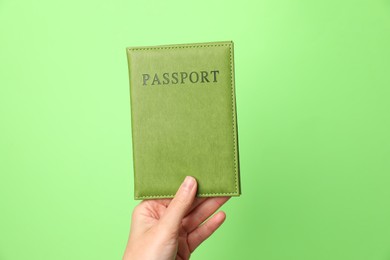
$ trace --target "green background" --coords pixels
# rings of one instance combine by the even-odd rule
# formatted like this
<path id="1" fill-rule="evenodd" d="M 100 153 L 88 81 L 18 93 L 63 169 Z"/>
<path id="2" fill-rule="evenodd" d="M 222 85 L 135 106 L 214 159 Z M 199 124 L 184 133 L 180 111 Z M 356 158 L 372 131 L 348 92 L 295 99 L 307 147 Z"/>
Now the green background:
<path id="1" fill-rule="evenodd" d="M 308 0 L 214 1 L 128 1 L 124 0 L 98 1 L 0 0 L 0 260 L 35 259 L 120 259 L 127 240 L 132 209 L 138 202 L 133 200 L 133 190 L 130 112 L 126 47 L 134 46 L 231 40 L 235 42 L 236 88 L 243 196 L 231 199 L 223 208 L 227 214 L 226 223 L 195 252 L 192 259 L 336 260 L 390 260 L 390 0 L 339 0 L 317 1 Z"/>

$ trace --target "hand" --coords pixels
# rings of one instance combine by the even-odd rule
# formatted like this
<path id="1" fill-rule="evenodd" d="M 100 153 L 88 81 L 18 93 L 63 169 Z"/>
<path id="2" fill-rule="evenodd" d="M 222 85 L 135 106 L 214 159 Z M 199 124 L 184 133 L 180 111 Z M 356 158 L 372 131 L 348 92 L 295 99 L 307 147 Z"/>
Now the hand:
<path id="1" fill-rule="evenodd" d="M 187 176 L 181 185 L 173 199 L 165 199 L 147 200 L 143 201 L 134 209 L 132 218 L 131 229 L 123 260 L 169 260 L 176 259 L 187 260 L 195 249 L 221 226 L 226 217 L 225 213 L 221 211 L 208 219 L 211 215 L 229 199 L 229 197 L 201 198 L 195 198 L 197 187 L 197 182 L 193 177 Z"/>

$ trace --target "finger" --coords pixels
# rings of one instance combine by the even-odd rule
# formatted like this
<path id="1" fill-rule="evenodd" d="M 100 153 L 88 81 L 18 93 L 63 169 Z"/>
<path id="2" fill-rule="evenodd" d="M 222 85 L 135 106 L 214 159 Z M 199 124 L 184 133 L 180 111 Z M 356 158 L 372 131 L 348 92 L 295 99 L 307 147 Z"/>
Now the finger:
<path id="1" fill-rule="evenodd" d="M 212 217 L 202 225 L 189 234 L 188 239 L 188 241 L 190 252 L 193 252 L 198 246 L 215 232 L 222 224 L 225 220 L 226 219 L 226 215 L 224 212 L 220 211 Z"/>
<path id="2" fill-rule="evenodd" d="M 165 213 L 161 219 L 161 223 L 169 230 L 178 230 L 181 224 L 182 219 L 186 214 L 190 208 L 194 200 L 197 188 L 197 184 L 196 179 L 190 176 L 187 176 L 184 181 L 179 188 L 175 196 L 170 203 Z"/>
<path id="3" fill-rule="evenodd" d="M 196 207 L 197 207 L 202 204 L 206 201 L 207 201 L 208 198 L 195 198 L 195 199 L 191 207 L 188 212 L 189 215 Z"/>
<path id="4" fill-rule="evenodd" d="M 198 226 L 218 210 L 224 203 L 230 199 L 230 197 L 217 197 L 213 198 L 210 198 L 198 206 L 183 219 L 183 228 L 189 233 L 196 229 Z"/>
<path id="5" fill-rule="evenodd" d="M 208 199 L 206 198 L 200 198 L 196 197 L 191 207 L 188 212 L 190 213 L 192 210 L 201 204 L 206 200 Z M 158 202 L 167 208 L 171 202 L 173 200 L 171 199 L 157 199 Z"/>

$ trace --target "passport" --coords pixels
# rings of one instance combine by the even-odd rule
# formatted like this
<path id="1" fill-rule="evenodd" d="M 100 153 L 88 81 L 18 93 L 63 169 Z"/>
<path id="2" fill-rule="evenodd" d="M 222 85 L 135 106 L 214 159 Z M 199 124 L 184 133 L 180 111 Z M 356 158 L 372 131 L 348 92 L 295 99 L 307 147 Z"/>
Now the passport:
<path id="1" fill-rule="evenodd" d="M 131 127 L 134 177 L 134 199 L 145 199 L 172 198 L 185 177 L 190 175 L 196 178 L 198 183 L 197 197 L 236 196 L 241 195 L 236 102 L 234 68 L 234 46 L 232 41 L 138 47 L 126 47 L 128 65 L 130 89 Z"/>

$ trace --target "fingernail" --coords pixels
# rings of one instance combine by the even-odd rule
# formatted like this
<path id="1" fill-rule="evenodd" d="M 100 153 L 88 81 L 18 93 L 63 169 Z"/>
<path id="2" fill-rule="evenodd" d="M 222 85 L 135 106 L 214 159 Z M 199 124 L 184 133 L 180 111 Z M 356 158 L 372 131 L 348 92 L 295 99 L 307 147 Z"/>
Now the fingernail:
<path id="1" fill-rule="evenodd" d="M 194 187 L 195 183 L 196 182 L 194 178 L 190 176 L 186 176 L 185 181 L 184 179 L 183 185 L 182 183 L 184 189 L 190 190 Z"/>

